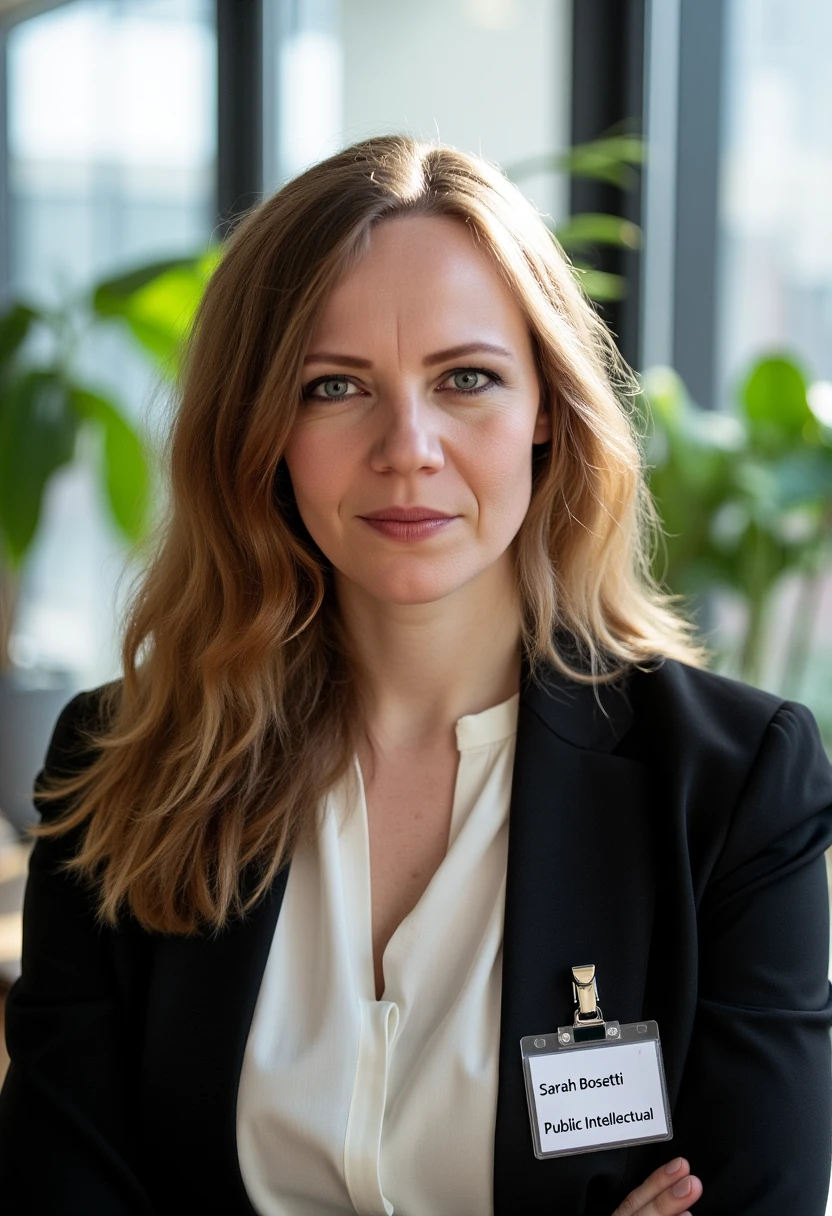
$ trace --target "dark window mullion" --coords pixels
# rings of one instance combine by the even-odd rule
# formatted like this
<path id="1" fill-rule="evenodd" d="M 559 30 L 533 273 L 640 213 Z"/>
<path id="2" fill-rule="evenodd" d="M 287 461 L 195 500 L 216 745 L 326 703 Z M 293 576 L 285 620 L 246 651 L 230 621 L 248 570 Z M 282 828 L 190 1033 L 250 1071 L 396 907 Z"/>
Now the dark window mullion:
<path id="1" fill-rule="evenodd" d="M 217 237 L 225 236 L 236 217 L 260 200 L 263 190 L 263 95 L 262 0 L 216 0 L 217 50 L 217 159 L 216 192 Z"/>
<path id="2" fill-rule="evenodd" d="M 717 288 L 719 172 L 722 116 L 725 7 L 723 0 L 683 0 L 680 11 L 679 83 L 677 158 L 674 330 L 673 339 L 673 363 L 694 399 L 704 408 L 719 408 L 721 404 L 716 399 L 718 299 Z"/>
<path id="3" fill-rule="evenodd" d="M 572 33 L 572 104 L 571 141 L 578 144 L 596 138 L 613 125 L 628 120 L 627 132 L 641 134 L 643 130 L 643 90 L 645 21 L 645 0 L 573 0 Z M 599 312 L 618 340 L 620 350 L 631 365 L 637 366 L 640 347 L 640 252 L 600 246 L 595 263 L 598 269 L 625 276 L 629 292 L 622 301 L 599 305 Z M 614 186 L 586 179 L 573 179 L 570 184 L 570 212 L 598 211 L 621 215 L 641 224 L 642 194 L 640 182 L 632 191 L 623 191 Z"/>

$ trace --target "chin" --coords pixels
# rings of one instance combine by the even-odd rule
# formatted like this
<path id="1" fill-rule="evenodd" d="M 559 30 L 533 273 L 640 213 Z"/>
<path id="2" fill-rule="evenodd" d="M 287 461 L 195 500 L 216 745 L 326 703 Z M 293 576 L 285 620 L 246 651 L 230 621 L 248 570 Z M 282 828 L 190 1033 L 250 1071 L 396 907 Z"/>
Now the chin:
<path id="1" fill-rule="evenodd" d="M 423 555 L 420 560 L 414 560 L 415 555 L 403 555 L 395 560 L 332 563 L 339 573 L 336 577 L 361 589 L 364 594 L 380 602 L 404 606 L 433 603 L 446 599 L 487 573 L 500 560 L 499 555 L 494 561 L 484 560 L 481 552 L 476 555 L 476 559 L 467 564 L 463 553 L 429 557 Z M 495 568 L 491 573 L 500 576 Z"/>
<path id="2" fill-rule="evenodd" d="M 455 582 L 451 584 L 438 583 L 410 585 L 406 587 L 398 585 L 382 584 L 364 584 L 365 591 L 374 598 L 382 602 L 404 606 L 431 603 L 441 600 L 457 591 L 462 584 Z"/>
<path id="3" fill-rule="evenodd" d="M 401 605 L 430 603 L 439 601 L 453 595 L 478 577 L 483 572 L 479 567 L 470 571 L 460 570 L 459 563 L 453 563 L 452 569 L 448 568 L 449 563 L 445 563 L 443 569 L 434 571 L 424 570 L 420 574 L 412 572 L 395 577 L 380 577 L 358 580 L 366 593 L 383 602 Z"/>

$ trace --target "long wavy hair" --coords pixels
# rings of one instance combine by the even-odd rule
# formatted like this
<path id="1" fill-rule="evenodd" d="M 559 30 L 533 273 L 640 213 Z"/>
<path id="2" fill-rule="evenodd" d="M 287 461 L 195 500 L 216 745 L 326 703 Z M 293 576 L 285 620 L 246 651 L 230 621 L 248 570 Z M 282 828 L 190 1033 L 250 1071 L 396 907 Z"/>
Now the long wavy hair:
<path id="1" fill-rule="evenodd" d="M 94 883 L 98 921 L 115 927 L 124 904 L 145 929 L 176 934 L 214 931 L 258 902 L 300 842 L 314 834 L 324 793 L 351 772 L 351 756 L 365 729 L 366 679 L 337 611 L 330 566 L 300 520 L 283 456 L 301 398 L 301 366 L 317 315 L 331 287 L 365 254 L 375 225 L 402 215 L 452 216 L 467 226 L 512 290 L 529 323 L 542 392 L 552 419 L 553 440 L 534 449 L 530 507 L 512 547 L 523 612 L 522 643 L 531 673 L 547 662 L 568 678 L 597 685 L 665 655 L 702 668 L 712 658 L 678 601 L 650 573 L 662 526 L 647 486 L 637 398 L 640 386 L 541 217 L 499 167 L 478 156 L 402 134 L 368 138 L 316 164 L 247 212 L 230 237 L 201 301 L 182 366 L 175 415 L 163 448 L 167 504 L 151 536 L 121 627 L 122 678 L 102 687 L 95 719 L 77 727 L 90 756 L 79 772 L 42 774 L 39 801 L 67 800 L 60 813 L 30 830 L 33 836 L 54 836 L 84 826 L 79 849 L 61 864 Z"/>

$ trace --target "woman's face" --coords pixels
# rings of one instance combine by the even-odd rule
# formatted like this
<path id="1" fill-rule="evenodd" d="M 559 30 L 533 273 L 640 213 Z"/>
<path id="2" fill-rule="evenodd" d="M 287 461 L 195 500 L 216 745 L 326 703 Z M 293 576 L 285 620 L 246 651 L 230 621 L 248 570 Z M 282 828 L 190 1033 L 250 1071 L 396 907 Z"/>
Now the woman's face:
<path id="1" fill-rule="evenodd" d="M 369 253 L 329 295 L 315 328 L 303 367 L 304 398 L 285 455 L 300 515 L 315 542 L 333 565 L 337 584 L 342 576 L 376 599 L 397 604 L 426 603 L 444 598 L 490 570 L 507 551 L 526 514 L 531 496 L 532 445 L 551 438 L 551 422 L 543 405 L 527 323 L 507 286 L 461 222 L 445 217 L 408 216 L 385 221 L 373 231 Z M 365 517 L 386 508 L 414 506 L 444 512 L 453 518 L 441 526 L 423 525 L 416 539 L 403 539 L 367 522 Z"/>

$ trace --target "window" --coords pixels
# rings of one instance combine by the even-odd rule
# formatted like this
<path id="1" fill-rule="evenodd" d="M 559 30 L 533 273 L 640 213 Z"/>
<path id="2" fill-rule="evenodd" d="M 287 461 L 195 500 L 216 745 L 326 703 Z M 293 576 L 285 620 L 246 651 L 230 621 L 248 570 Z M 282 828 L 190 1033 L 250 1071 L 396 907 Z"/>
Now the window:
<path id="1" fill-rule="evenodd" d="M 213 4 L 208 0 L 77 0 L 20 22 L 7 33 L 8 129 L 7 133 L 8 293 L 54 306 L 68 291 L 80 291 L 99 279 L 144 262 L 189 254 L 208 243 L 214 223 L 216 53 Z M 44 503 L 41 527 L 25 572 L 14 643 L 17 661 L 72 668 L 87 686 L 111 678 L 117 670 L 115 583 L 123 567 L 123 547 L 102 506 L 90 470 L 80 460 L 55 476 Z M 109 391 L 134 419 L 152 410 L 155 379 L 147 363 L 119 332 L 91 333 L 79 349 L 77 366 L 86 379 Z"/>
<path id="2" fill-rule="evenodd" d="M 264 23 L 266 114 L 265 189 L 272 190 L 301 169 L 344 146 L 370 135 L 403 130 L 481 153 L 506 168 L 528 156 L 560 150 L 569 144 L 571 70 L 571 4 L 566 0 L 426 0 L 416 4 L 392 4 L 387 0 L 267 0 Z M 521 186 L 540 211 L 557 219 L 567 213 L 567 186 L 546 174 L 522 180 Z"/>

